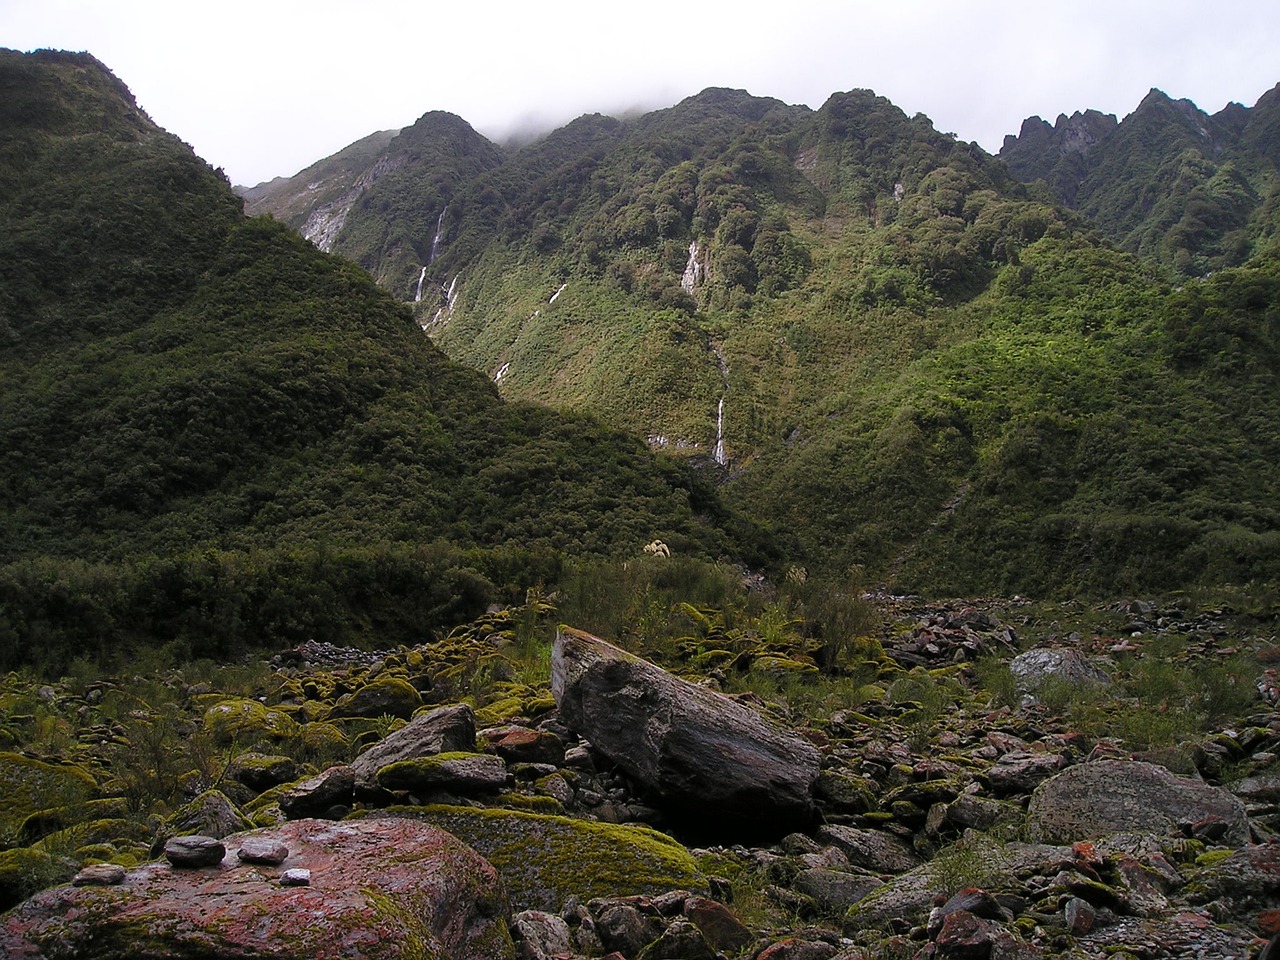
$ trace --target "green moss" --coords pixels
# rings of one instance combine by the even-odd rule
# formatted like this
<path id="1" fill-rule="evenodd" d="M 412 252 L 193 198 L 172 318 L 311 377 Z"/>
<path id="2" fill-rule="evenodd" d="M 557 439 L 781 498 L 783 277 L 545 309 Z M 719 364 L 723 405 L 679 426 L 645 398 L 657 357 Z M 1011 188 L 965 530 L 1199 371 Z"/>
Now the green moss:
<path id="1" fill-rule="evenodd" d="M 0 911 L 6 910 L 43 888 L 67 879 L 72 874 L 72 866 L 42 850 L 28 847 L 0 851 Z"/>
<path id="2" fill-rule="evenodd" d="M 516 696 L 502 698 L 475 711 L 477 729 L 503 724 L 522 714 L 525 706 L 523 698 Z"/>
<path id="3" fill-rule="evenodd" d="M 672 838 L 649 828 L 609 824 L 520 811 L 435 805 L 424 807 L 391 808 L 382 813 L 423 819 L 452 833 L 484 856 L 499 872 L 515 910 L 538 909 L 558 912 L 571 896 L 586 902 L 595 897 L 652 894 L 677 889 L 705 892 L 708 885 L 689 852 Z"/>
<path id="4" fill-rule="evenodd" d="M 73 807 L 86 801 L 96 792 L 97 786 L 92 776 L 79 766 L 56 765 L 11 753 L 0 753 L 0 797 L 5 798 L 0 805 L 0 846 L 14 844 L 25 822 L 33 814 L 43 810 Z"/>
<path id="5" fill-rule="evenodd" d="M 299 732 L 299 725 L 283 712 L 269 709 L 259 701 L 246 699 L 223 700 L 211 707 L 205 712 L 203 720 L 205 730 L 220 744 L 248 744 L 274 740 L 282 740 L 297 736 Z"/>
<path id="6" fill-rule="evenodd" d="M 559 815 L 564 813 L 564 808 L 562 803 L 553 797 L 543 795 L 519 793 L 509 793 L 502 798 L 503 804 L 511 809 L 544 814 Z"/>
<path id="7" fill-rule="evenodd" d="M 1194 859 L 1197 866 L 1212 866 L 1220 863 L 1228 859 L 1233 855 L 1234 851 L 1229 849 L 1223 849 L 1219 850 L 1212 850 L 1201 854 Z"/>

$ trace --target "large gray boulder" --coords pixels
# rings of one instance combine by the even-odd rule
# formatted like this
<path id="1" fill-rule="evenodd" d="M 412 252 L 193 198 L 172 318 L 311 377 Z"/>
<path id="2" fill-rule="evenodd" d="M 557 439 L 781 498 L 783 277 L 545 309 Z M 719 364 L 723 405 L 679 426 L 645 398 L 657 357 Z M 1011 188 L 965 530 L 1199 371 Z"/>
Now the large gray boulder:
<path id="1" fill-rule="evenodd" d="M 8 960 L 34 960 L 50 956 L 49 944 L 56 944 L 57 956 L 91 956 L 99 960 L 131 960 L 142 957 L 210 957 L 277 958 L 358 956 L 370 960 L 401 960 L 408 944 L 417 944 L 417 955 L 449 960 L 510 960 L 515 955 L 507 928 L 508 903 L 493 867 L 453 835 L 415 819 L 384 819 L 342 822 L 304 820 L 223 839 L 226 855 L 214 866 L 182 870 L 164 862 L 152 862 L 127 871 L 120 882 L 112 885 L 61 886 L 41 892 L 0 918 L 0 955 Z M 242 845 L 265 840 L 284 845 L 288 858 L 276 866 L 243 862 L 238 855 Z M 283 882 L 286 872 L 309 873 L 309 886 L 289 886 Z"/>
<path id="2" fill-rule="evenodd" d="M 813 816 L 812 786 L 819 772 L 820 753 L 806 739 L 775 724 L 742 703 L 683 680 L 590 634 L 562 627 L 552 649 L 551 688 L 564 722 L 630 775 L 669 816 L 724 833 L 742 829 L 780 834 L 809 825 Z"/>
<path id="3" fill-rule="evenodd" d="M 1042 783 L 1032 794 L 1027 820 L 1033 837 L 1053 844 L 1095 840 L 1115 833 L 1148 833 L 1160 836 L 1181 833 L 1185 824 L 1198 832 L 1207 832 L 1228 846 L 1238 847 L 1250 841 L 1250 828 L 1243 803 L 1229 792 L 1194 779 L 1179 777 L 1159 765 L 1140 761 L 1102 760 L 1073 766 Z"/>

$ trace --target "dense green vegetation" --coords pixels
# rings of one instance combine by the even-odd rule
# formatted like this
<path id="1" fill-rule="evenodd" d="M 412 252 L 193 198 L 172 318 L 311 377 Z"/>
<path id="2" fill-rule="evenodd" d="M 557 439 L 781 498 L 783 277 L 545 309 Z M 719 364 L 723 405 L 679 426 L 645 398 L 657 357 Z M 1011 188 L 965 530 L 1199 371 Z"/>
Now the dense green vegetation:
<path id="1" fill-rule="evenodd" d="M 502 401 L 487 379 L 443 357 L 400 306 L 356 266 L 325 255 L 275 221 L 245 218 L 224 179 L 140 114 L 125 88 L 88 55 L 4 53 L 0 60 L 4 139 L 0 143 L 0 320 L 5 349 L 0 358 L 0 643 L 5 667 L 36 658 L 54 668 L 76 654 L 125 656 L 133 645 L 169 643 L 203 656 L 315 637 L 347 643 L 413 641 L 555 577 L 566 555 L 635 555 L 657 538 L 679 553 L 760 559 L 761 537 L 727 515 L 710 486 L 676 460 L 655 458 L 641 443 L 586 416 Z"/>
<path id="2" fill-rule="evenodd" d="M 1120 123 L 1095 111 L 1060 118 L 1052 129 L 1037 117 L 1025 122 L 1018 138 L 1008 138 L 1000 153 L 1016 176 L 1026 181 L 1043 180 L 1060 200 L 1083 213 L 1124 248 L 1194 277 L 1241 263 L 1274 240 L 1277 224 L 1277 192 L 1280 176 L 1275 145 L 1280 134 L 1280 87 L 1265 93 L 1251 110 L 1233 103 L 1211 117 L 1187 100 L 1175 101 L 1155 89 Z"/>
<path id="3" fill-rule="evenodd" d="M 445 276 L 456 298 L 417 304 L 416 315 L 448 353 L 496 379 L 504 395 L 593 412 L 657 443 L 709 461 L 722 399 L 729 499 L 773 530 L 793 559 L 828 577 L 856 568 L 871 580 L 929 593 L 992 591 L 1056 594 L 1162 591 L 1198 584 L 1273 582 L 1280 567 L 1276 503 L 1276 286 L 1280 272 L 1266 223 L 1276 167 L 1266 152 L 1275 97 L 1212 118 L 1154 92 L 1123 125 L 1092 114 L 1043 131 L 1031 122 L 1007 150 L 1013 170 L 1079 189 L 1070 199 L 1093 223 L 1056 204 L 1044 185 L 1021 185 L 1005 165 L 865 90 L 835 95 L 817 112 L 714 88 L 671 108 L 626 121 L 589 116 L 505 156 L 468 189 L 487 198 L 483 216 L 463 215 L 448 235 L 457 247 Z M 1231 267 L 1203 280 L 1184 282 L 1175 271 Z M 352 218 L 383 205 L 375 182 Z M 1061 153 L 1068 126 L 1086 149 Z M 392 213 L 386 228 L 412 230 L 404 216 Z M 1116 251 L 1102 231 L 1147 259 Z M 1224 147 L 1211 161 L 1205 137 Z"/>

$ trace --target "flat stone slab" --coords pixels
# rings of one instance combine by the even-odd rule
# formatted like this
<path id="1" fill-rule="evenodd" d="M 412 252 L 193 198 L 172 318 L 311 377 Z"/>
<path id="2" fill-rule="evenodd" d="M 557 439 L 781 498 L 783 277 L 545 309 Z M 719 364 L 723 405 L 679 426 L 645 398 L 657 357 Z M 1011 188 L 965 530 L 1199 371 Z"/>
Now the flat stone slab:
<path id="1" fill-rule="evenodd" d="M 0 918 L 0 956 L 8 960 L 44 960 L 55 943 L 60 956 L 91 956 L 97 960 L 135 960 L 140 957 L 239 957 L 272 960 L 360 958 L 364 960 L 404 960 L 407 943 L 436 960 L 512 960 L 514 952 L 507 926 L 508 902 L 494 867 L 454 836 L 418 819 L 385 818 L 343 822 L 304 819 L 223 839 L 228 853 L 212 868 L 191 871 L 157 860 L 127 871 L 121 882 L 110 886 L 61 886 L 42 891 Z M 242 862 L 238 851 L 264 842 L 283 844 L 290 854 L 280 867 Z"/>

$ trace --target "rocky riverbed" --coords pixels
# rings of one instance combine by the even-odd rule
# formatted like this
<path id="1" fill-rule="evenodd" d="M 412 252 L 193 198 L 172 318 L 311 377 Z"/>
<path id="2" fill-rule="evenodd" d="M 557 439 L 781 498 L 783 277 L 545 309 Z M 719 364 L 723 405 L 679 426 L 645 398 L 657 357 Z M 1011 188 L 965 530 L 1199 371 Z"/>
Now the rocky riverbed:
<path id="1" fill-rule="evenodd" d="M 646 658 L 573 628 L 549 628 L 555 643 L 518 643 L 506 610 L 424 646 L 372 654 L 308 644 L 284 653 L 245 690 L 231 691 L 186 675 L 43 685 L 10 676 L 0 703 L 0 731 L 11 743 L 0 764 L 8 799 L 2 820 L 0 955 L 101 956 L 664 958 L 952 958 L 1257 957 L 1280 930 L 1280 779 L 1274 626 L 1229 611 L 1145 602 L 1051 607 L 1023 600 L 938 603 L 879 596 L 883 626 L 832 671 L 820 672 L 811 651 L 694 618 L 688 639 Z"/>

